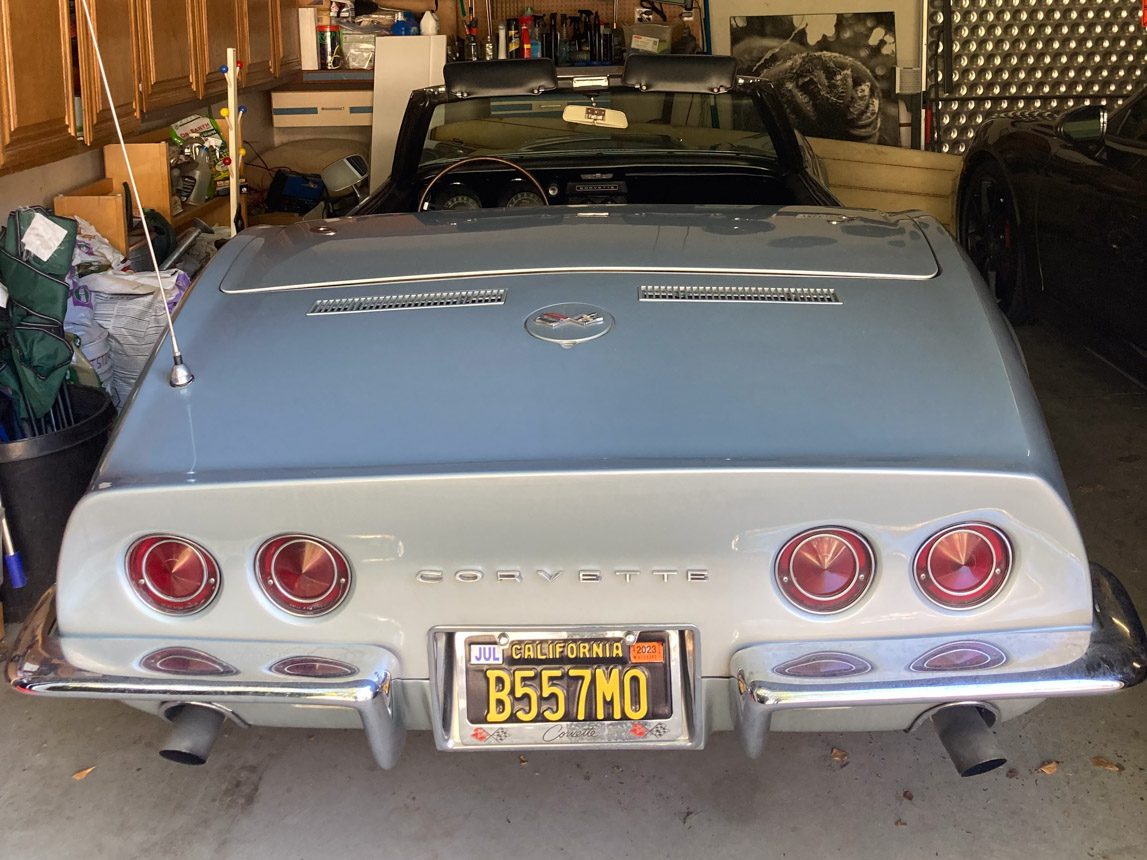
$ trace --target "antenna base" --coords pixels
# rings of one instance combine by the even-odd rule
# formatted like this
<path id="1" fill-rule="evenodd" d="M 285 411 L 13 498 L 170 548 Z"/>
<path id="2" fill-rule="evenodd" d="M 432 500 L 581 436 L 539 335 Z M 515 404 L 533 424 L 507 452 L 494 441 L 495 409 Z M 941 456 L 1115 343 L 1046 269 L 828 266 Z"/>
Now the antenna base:
<path id="1" fill-rule="evenodd" d="M 174 363 L 169 375 L 169 383 L 172 388 L 182 388 L 188 386 L 195 378 L 193 374 L 181 360 Z"/>

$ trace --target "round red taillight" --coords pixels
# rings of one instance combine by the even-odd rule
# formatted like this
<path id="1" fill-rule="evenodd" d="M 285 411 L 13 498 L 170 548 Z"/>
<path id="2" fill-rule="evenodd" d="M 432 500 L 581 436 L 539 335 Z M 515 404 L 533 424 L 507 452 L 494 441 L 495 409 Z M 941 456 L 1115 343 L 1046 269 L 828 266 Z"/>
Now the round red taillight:
<path id="1" fill-rule="evenodd" d="M 1011 567 L 1012 556 L 1010 543 L 1004 533 L 992 526 L 980 523 L 968 523 L 947 528 L 929 538 L 917 553 L 914 565 L 915 580 L 926 597 L 941 606 L 952 609 L 970 609 L 981 605 L 992 598 L 1004 586 Z"/>
<path id="2" fill-rule="evenodd" d="M 282 535 L 267 541 L 258 551 L 255 564 L 260 586 L 269 599 L 283 610 L 300 616 L 313 616 L 323 614 L 336 608 L 349 592 L 351 580 L 350 566 L 345 556 L 333 545 L 323 540 L 303 535 Z"/>
<path id="3" fill-rule="evenodd" d="M 809 530 L 794 537 L 785 544 L 778 556 L 775 568 L 776 581 L 783 594 L 795 605 L 804 610 L 817 613 L 832 613 L 842 611 L 856 602 L 867 590 L 872 580 L 874 567 L 872 551 L 866 540 L 854 531 L 836 527 Z"/>
<path id="4" fill-rule="evenodd" d="M 149 606 L 165 613 L 178 615 L 194 613 L 204 608 L 213 600 L 219 589 L 220 579 L 218 564 L 204 548 L 189 540 L 168 535 L 150 535 L 136 541 L 128 550 L 126 564 L 129 580 L 137 595 Z"/>

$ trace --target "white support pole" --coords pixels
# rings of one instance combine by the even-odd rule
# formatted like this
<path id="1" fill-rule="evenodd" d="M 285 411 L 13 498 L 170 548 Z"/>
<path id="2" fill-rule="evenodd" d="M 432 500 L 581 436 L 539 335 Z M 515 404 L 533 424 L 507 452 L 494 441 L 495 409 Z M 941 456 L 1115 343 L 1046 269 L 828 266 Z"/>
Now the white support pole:
<path id="1" fill-rule="evenodd" d="M 225 77 L 227 85 L 228 114 L 226 118 L 230 129 L 228 137 L 230 163 L 229 168 L 230 222 L 231 236 L 236 235 L 240 204 L 241 146 L 241 115 L 238 102 L 239 70 L 237 52 L 235 48 L 228 48 Z"/>

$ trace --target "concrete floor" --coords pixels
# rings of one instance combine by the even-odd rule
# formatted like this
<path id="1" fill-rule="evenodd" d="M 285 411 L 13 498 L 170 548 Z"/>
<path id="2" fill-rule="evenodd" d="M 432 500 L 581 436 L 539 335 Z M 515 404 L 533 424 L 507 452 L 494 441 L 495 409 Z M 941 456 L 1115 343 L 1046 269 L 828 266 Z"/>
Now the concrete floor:
<path id="1" fill-rule="evenodd" d="M 546 856 L 633 858 L 856 857 L 1147 858 L 1147 690 L 1146 686 L 1108 698 L 1052 702 L 998 729 L 1010 765 L 983 777 L 960 780 L 930 730 L 916 734 L 773 735 L 761 761 L 747 761 L 733 736 L 717 735 L 703 753 L 565 753 L 444 755 L 436 753 L 428 735 L 413 734 L 397 770 L 376 771 L 358 731 L 229 730 L 206 767 L 195 769 L 168 764 L 155 754 L 166 732 L 161 722 L 115 704 L 37 701 L 0 691 L 0 857 L 136 857 L 150 854 L 186 858 L 454 857 L 471 858 Z M 1073 496 L 1090 555 L 1119 574 L 1142 611 L 1147 611 L 1147 571 L 1139 554 L 1147 522 L 1147 393 L 1051 329 L 1033 326 L 1020 333 Z M 1118 774 L 1092 765 L 1094 755 L 1123 766 Z M 844 768 L 830 758 L 834 745 L 849 754 Z M 1054 775 L 1035 772 L 1048 759 L 1060 762 Z M 71 775 L 90 766 L 95 769 L 81 782 Z"/>

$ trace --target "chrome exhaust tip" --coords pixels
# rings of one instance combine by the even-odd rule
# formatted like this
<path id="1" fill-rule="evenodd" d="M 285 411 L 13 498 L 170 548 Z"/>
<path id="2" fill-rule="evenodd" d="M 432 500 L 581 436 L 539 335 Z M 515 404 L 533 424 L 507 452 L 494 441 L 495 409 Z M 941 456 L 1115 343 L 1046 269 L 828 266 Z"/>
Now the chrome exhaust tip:
<path id="1" fill-rule="evenodd" d="M 1005 764 L 1007 760 L 998 747 L 995 736 L 990 728 L 995 723 L 995 713 L 975 704 L 955 704 L 937 709 L 930 716 L 940 740 L 961 777 L 975 776 L 991 771 Z"/>
<path id="2" fill-rule="evenodd" d="M 172 728 L 166 743 L 160 751 L 161 757 L 176 763 L 196 766 L 205 764 L 216 740 L 225 717 L 222 711 L 209 706 L 193 704 L 180 704 L 169 709 L 164 715 L 172 722 Z"/>

